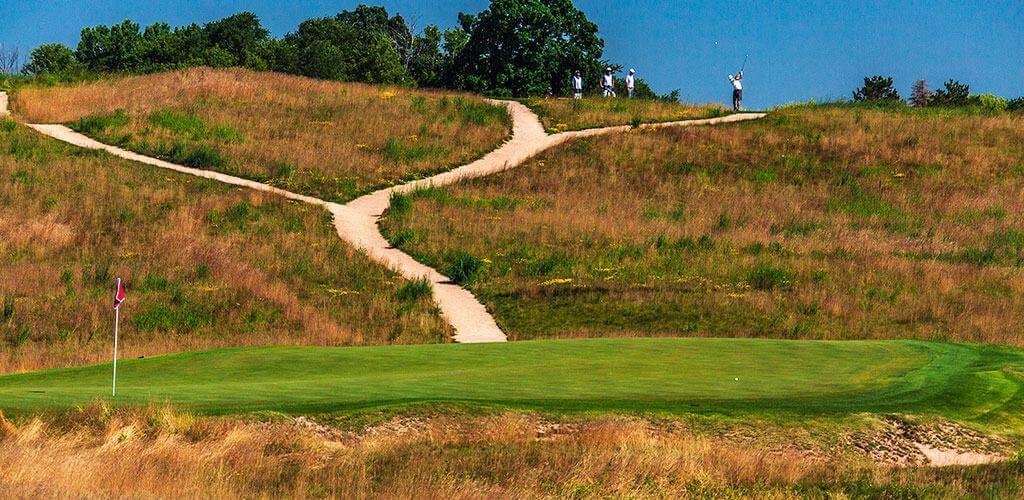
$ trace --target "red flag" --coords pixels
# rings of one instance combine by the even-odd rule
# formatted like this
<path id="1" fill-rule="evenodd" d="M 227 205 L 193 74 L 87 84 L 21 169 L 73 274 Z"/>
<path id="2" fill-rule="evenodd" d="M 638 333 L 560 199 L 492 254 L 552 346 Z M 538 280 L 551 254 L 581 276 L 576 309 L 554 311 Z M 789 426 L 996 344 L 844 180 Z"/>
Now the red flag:
<path id="1" fill-rule="evenodd" d="M 123 284 L 121 279 L 119 277 L 117 280 L 116 292 L 114 300 L 114 309 L 118 309 L 121 304 L 126 298 Z"/>

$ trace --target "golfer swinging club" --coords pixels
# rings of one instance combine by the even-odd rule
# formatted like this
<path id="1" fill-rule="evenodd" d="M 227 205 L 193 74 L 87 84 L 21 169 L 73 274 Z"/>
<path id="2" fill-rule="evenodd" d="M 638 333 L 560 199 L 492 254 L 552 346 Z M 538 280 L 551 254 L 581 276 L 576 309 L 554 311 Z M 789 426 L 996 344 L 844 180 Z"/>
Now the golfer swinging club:
<path id="1" fill-rule="evenodd" d="M 737 112 L 742 111 L 743 88 L 742 84 L 743 74 L 743 70 L 740 70 L 734 78 L 733 74 L 728 77 L 733 86 L 733 109 Z"/>
<path id="2" fill-rule="evenodd" d="M 612 73 L 612 68 L 608 67 L 610 68 L 606 68 L 605 74 L 603 76 L 601 81 L 601 85 L 604 97 L 616 97 L 614 77 Z"/>

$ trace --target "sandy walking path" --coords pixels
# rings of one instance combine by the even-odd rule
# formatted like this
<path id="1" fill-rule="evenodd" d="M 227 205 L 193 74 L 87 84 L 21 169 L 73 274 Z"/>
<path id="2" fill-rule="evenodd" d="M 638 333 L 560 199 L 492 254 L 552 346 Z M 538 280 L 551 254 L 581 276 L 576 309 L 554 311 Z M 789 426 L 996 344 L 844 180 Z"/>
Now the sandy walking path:
<path id="1" fill-rule="evenodd" d="M 389 205 L 391 194 L 395 192 L 407 193 L 418 188 L 447 185 L 466 179 L 484 176 L 515 167 L 540 152 L 574 138 L 628 131 L 632 126 L 619 126 L 547 135 L 537 115 L 520 102 L 492 101 L 507 107 L 513 120 L 513 135 L 505 144 L 474 162 L 434 176 L 374 192 L 343 205 L 291 192 L 254 181 L 212 171 L 186 167 L 135 153 L 96 141 L 61 125 L 28 125 L 40 133 L 83 148 L 102 150 L 121 158 L 175 171 L 274 194 L 326 208 L 332 213 L 339 237 L 365 252 L 372 259 L 412 280 L 427 278 L 433 288 L 434 298 L 444 318 L 453 328 L 455 341 L 463 343 L 504 342 L 507 338 L 485 306 L 468 290 L 457 285 L 436 270 L 422 264 L 389 244 L 379 230 L 378 221 Z M 694 120 L 643 125 L 642 128 L 656 128 L 709 125 L 763 118 L 764 114 L 749 113 L 702 120 Z M 1 95 L 0 104 L 5 104 L 6 95 Z"/>
<path id="2" fill-rule="evenodd" d="M 9 107 L 8 93 L 0 91 L 0 116 L 5 116 L 9 114 L 8 105 Z"/>

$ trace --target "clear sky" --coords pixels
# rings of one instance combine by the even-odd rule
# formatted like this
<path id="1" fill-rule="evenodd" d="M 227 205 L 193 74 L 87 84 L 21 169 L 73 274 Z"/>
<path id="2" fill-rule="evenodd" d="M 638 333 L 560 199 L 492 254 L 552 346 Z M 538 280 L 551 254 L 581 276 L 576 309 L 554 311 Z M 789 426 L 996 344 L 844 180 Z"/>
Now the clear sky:
<path id="1" fill-rule="evenodd" d="M 661 93 L 680 87 L 684 100 L 727 102 L 730 88 L 726 78 L 748 55 L 745 104 L 749 107 L 763 107 L 799 100 L 847 97 L 866 74 L 894 75 L 899 89 L 906 96 L 914 79 L 925 78 L 935 86 L 952 77 L 970 84 L 974 92 L 990 92 L 1010 97 L 1024 96 L 1024 0 L 874 0 L 852 1 L 820 0 L 647 0 L 576 0 L 576 4 L 599 26 L 606 43 L 606 57 L 635 69 Z M 361 3 L 379 4 L 420 24 L 453 25 L 458 12 L 477 12 L 487 5 L 486 0 L 306 1 L 270 0 L 0 0 L 0 44 L 28 50 L 44 42 L 57 41 L 74 45 L 83 26 L 110 24 L 130 18 L 144 25 L 160 20 L 173 24 L 202 23 L 245 10 L 255 11 L 276 37 L 291 31 L 305 18 L 330 15 Z"/>

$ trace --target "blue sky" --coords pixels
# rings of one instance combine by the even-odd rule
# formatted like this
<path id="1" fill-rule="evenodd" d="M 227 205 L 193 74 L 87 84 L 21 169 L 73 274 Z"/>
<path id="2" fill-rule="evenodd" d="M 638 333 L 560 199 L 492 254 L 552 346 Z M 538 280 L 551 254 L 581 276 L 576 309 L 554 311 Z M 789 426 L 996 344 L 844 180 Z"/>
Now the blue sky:
<path id="1" fill-rule="evenodd" d="M 736 70 L 748 53 L 746 93 L 748 107 L 763 107 L 799 100 L 846 97 L 866 74 L 894 75 L 901 93 L 907 94 L 913 81 L 923 77 L 935 86 L 952 77 L 971 84 L 974 92 L 991 92 L 1013 98 L 1024 94 L 1024 1 L 881 0 L 848 2 L 817 0 L 769 1 L 726 0 L 576 0 L 576 5 L 601 27 L 608 58 L 634 68 L 660 92 L 681 88 L 685 101 L 726 102 L 730 89 L 725 75 Z M 361 3 L 382 5 L 422 24 L 452 25 L 458 12 L 479 12 L 488 2 L 479 0 L 359 2 L 355 1 L 219 0 L 0 0 L 0 44 L 28 49 L 51 40 L 75 44 L 82 26 L 108 24 L 130 18 L 143 24 L 164 20 L 173 24 L 211 21 L 246 9 L 257 13 L 274 35 L 284 35 L 305 18 L 328 15 Z"/>

